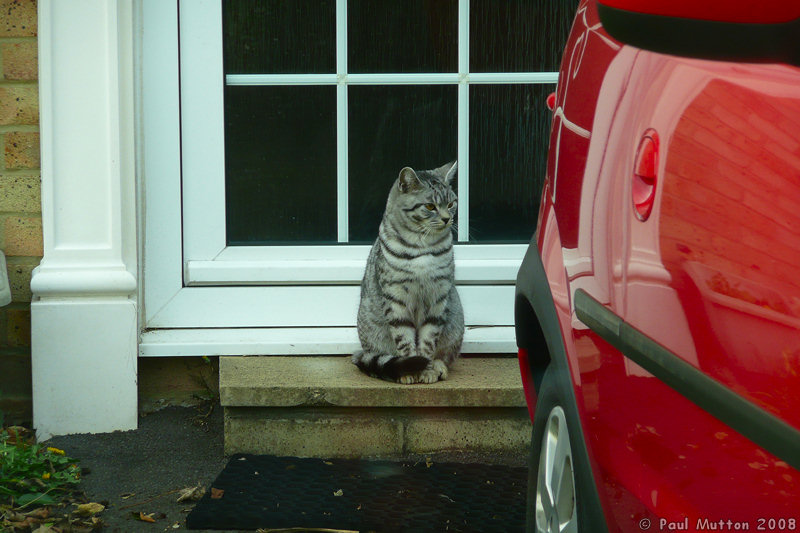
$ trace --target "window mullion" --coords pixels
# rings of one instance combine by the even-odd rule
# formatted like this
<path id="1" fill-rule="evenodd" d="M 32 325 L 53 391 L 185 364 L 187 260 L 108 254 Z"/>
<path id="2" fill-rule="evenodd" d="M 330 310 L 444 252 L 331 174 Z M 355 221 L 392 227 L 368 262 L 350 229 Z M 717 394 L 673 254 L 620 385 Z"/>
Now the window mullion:
<path id="1" fill-rule="evenodd" d="M 468 81 L 472 84 L 554 84 L 558 81 L 558 72 L 482 72 L 480 73 L 471 73 Z"/>
<path id="2" fill-rule="evenodd" d="M 336 74 L 227 74 L 225 77 L 226 85 L 231 86 L 252 86 L 309 85 L 329 85 L 337 83 L 338 78 Z"/>
<path id="3" fill-rule="evenodd" d="M 345 243 L 349 241 L 349 223 L 348 216 L 349 212 L 348 177 L 348 106 L 347 81 L 347 0 L 336 0 L 336 58 L 337 80 L 337 228 L 338 242 Z"/>
<path id="4" fill-rule="evenodd" d="M 469 0 L 459 0 L 458 23 L 458 58 L 459 74 L 458 97 L 458 170 L 457 174 L 458 184 L 458 242 L 468 242 L 469 238 Z"/>

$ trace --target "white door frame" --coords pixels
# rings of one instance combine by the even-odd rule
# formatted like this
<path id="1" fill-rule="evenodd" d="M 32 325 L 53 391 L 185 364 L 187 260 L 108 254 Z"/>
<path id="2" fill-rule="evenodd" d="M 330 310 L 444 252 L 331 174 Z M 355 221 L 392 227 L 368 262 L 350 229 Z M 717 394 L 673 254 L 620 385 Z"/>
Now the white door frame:
<path id="1" fill-rule="evenodd" d="M 42 209 L 44 256 L 32 279 L 32 358 L 34 425 L 40 438 L 62 434 L 133 429 L 137 424 L 137 356 L 246 354 L 251 353 L 346 353 L 354 348 L 354 327 L 338 325 L 345 321 L 319 309 L 324 298 L 307 297 L 307 311 L 327 326 L 318 328 L 260 327 L 263 322 L 281 325 L 281 317 L 251 315 L 267 297 L 296 298 L 298 287 L 204 287 L 203 265 L 197 265 L 196 286 L 185 286 L 182 252 L 180 130 L 177 38 L 171 39 L 178 24 L 175 3 L 162 0 L 87 0 L 67 3 L 60 0 L 38 0 L 40 119 L 42 163 Z M 507 314 L 513 307 L 513 285 L 506 285 L 503 309 L 476 306 L 475 326 L 467 333 L 466 351 L 514 351 Z M 205 324 L 196 305 L 202 299 L 201 314 L 216 305 L 238 309 L 228 324 Z M 329 285 L 326 298 L 339 299 L 355 311 L 358 286 Z M 480 286 L 464 285 L 464 299 L 483 302 Z M 486 264 L 482 268 L 493 273 L 495 265 Z"/>
<path id="2" fill-rule="evenodd" d="M 220 0 L 194 0 L 182 2 L 180 21 L 174 2 L 143 0 L 144 43 L 142 51 L 142 147 L 145 188 L 144 305 L 144 332 L 140 352 L 142 356 L 264 354 L 349 353 L 358 347 L 355 324 L 360 282 L 369 246 L 227 246 L 225 237 L 222 39 Z M 459 160 L 468 161 L 468 83 L 555 83 L 557 73 L 468 73 L 468 46 L 459 46 L 459 73 L 425 74 L 347 74 L 345 33 L 337 31 L 337 73 L 314 75 L 228 75 L 226 81 L 229 85 L 335 84 L 337 91 L 338 169 L 338 241 L 347 242 L 347 86 L 353 84 L 457 84 L 459 103 Z M 513 315 L 513 285 L 526 245 L 465 245 L 456 245 L 456 277 L 466 314 L 465 352 L 514 352 Z M 468 43 L 468 0 L 459 1 L 459 42 Z M 468 240 L 468 201 L 459 201 L 460 241 Z M 459 164 L 459 195 L 468 195 L 468 164 Z M 337 0 L 337 25 L 346 24 L 346 0 Z"/>

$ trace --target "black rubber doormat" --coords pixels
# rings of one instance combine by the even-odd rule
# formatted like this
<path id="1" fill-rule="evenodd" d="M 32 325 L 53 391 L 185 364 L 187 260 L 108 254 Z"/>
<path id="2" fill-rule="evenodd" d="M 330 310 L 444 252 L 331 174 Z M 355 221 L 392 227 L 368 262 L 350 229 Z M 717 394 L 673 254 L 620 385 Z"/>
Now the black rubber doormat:
<path id="1" fill-rule="evenodd" d="M 419 462 L 414 464 L 384 461 L 308 459 L 253 455 L 235 455 L 188 516 L 188 529 L 239 529 L 243 530 L 292 528 L 327 529 L 367 532 L 515 532 L 524 531 L 527 469 L 492 465 Z"/>

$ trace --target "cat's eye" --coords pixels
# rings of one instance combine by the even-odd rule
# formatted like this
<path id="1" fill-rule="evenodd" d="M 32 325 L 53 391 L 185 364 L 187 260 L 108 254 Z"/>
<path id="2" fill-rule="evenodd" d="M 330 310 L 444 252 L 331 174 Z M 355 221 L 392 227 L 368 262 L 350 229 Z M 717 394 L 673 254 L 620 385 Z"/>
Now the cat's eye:
<path id="1" fill-rule="evenodd" d="M 434 211 L 436 208 L 435 204 L 429 203 L 424 205 L 425 208 L 430 211 Z"/>
<path id="2" fill-rule="evenodd" d="M 448 205 L 448 209 L 454 208 L 453 207 L 455 203 L 455 201 L 451 201 Z"/>

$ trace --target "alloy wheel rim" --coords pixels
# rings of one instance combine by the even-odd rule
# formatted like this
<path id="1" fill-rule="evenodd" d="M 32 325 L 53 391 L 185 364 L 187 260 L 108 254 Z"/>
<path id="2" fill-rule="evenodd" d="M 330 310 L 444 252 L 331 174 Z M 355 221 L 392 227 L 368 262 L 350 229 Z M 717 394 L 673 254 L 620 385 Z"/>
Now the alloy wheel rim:
<path id="1" fill-rule="evenodd" d="M 537 533 L 578 533 L 572 454 L 565 414 L 561 406 L 555 406 L 549 414 L 542 439 L 536 488 L 536 505 L 535 512 Z"/>

